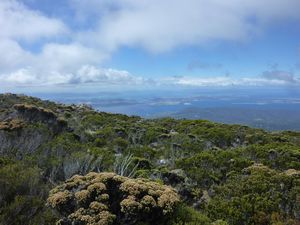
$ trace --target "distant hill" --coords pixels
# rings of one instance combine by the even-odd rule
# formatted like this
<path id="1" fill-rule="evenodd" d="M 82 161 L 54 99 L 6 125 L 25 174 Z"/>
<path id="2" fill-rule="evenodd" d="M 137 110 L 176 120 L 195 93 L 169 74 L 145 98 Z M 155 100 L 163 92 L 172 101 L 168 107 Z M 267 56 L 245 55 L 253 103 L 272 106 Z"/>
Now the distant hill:
<path id="1" fill-rule="evenodd" d="M 204 119 L 222 123 L 233 124 L 241 124 L 257 128 L 260 128 L 273 131 L 278 130 L 291 130 L 300 131 L 300 109 L 284 109 L 274 108 L 276 109 L 257 108 L 225 107 L 202 108 L 192 107 L 177 112 L 165 114 L 164 116 L 168 115 L 169 116 L 180 119 L 184 118 L 189 119 Z"/>

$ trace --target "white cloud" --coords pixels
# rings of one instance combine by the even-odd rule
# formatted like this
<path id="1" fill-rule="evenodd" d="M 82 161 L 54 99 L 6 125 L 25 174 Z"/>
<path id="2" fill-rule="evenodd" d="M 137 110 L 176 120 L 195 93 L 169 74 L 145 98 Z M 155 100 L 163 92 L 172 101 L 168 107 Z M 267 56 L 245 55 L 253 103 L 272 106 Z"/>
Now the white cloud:
<path id="1" fill-rule="evenodd" d="M 24 84 L 28 85 L 45 82 L 45 85 L 58 82 L 66 83 L 70 78 L 70 74 L 75 74 L 83 65 L 88 64 L 98 65 L 107 55 L 98 49 L 91 48 L 72 40 L 69 28 L 63 22 L 58 19 L 48 17 L 40 12 L 32 10 L 19 1 L 13 0 L 0 0 L 0 74 L 1 80 L 11 84 Z M 39 50 L 34 52 L 23 47 L 23 42 L 33 44 L 37 42 L 41 45 Z M 70 39 L 69 43 L 57 43 L 58 38 Z"/>
<path id="2" fill-rule="evenodd" d="M 114 84 L 123 85 L 128 84 L 132 85 L 133 84 L 145 84 L 146 80 L 140 77 L 138 77 L 131 75 L 128 71 L 111 69 L 99 68 L 93 67 L 95 66 L 86 65 L 79 69 L 79 70 L 69 83 L 95 83 Z"/>
<path id="3" fill-rule="evenodd" d="M 29 52 L 25 51 L 16 41 L 8 39 L 1 39 L 0 37 L 0 53 L 1 51 L 0 58 L 0 73 L 7 72 L 11 70 L 14 70 L 18 68 L 22 68 L 28 66 L 28 62 L 32 59 L 33 55 Z"/>
<path id="4" fill-rule="evenodd" d="M 160 81 L 160 85 L 175 85 L 197 87 L 208 87 L 213 86 L 217 87 L 228 86 L 253 86 L 286 85 L 298 85 L 300 84 L 300 80 L 296 78 L 295 77 L 295 82 L 292 83 L 288 80 L 284 80 L 279 77 L 266 78 L 262 77 L 254 77 L 246 78 L 248 77 L 240 78 L 233 78 L 225 76 L 207 77 L 195 77 L 183 76 L 181 77 L 173 77 L 165 78 Z"/>
<path id="5" fill-rule="evenodd" d="M 141 77 L 133 76 L 129 72 L 120 70 L 101 68 L 97 68 L 93 66 L 89 65 L 84 65 L 79 68 L 76 72 L 72 73 L 61 73 L 54 71 L 45 72 L 44 74 L 39 73 L 33 68 L 28 68 L 20 69 L 14 72 L 0 75 L 0 83 L 5 86 L 10 86 L 14 85 L 19 86 L 42 86 L 65 85 L 74 85 L 95 84 L 99 86 L 104 85 L 146 85 L 149 81 Z"/>
<path id="6" fill-rule="evenodd" d="M 36 55 L 36 57 L 34 60 L 35 65 L 41 65 L 42 69 L 61 72 L 72 72 L 79 68 L 85 64 L 98 64 L 106 57 L 95 49 L 89 48 L 77 43 L 63 44 L 56 44 L 50 43 L 52 44 L 46 44 L 43 48 L 41 53 Z"/>
<path id="7" fill-rule="evenodd" d="M 32 41 L 39 38 L 56 36 L 63 33 L 66 33 L 68 29 L 66 27 L 60 20 L 54 18 L 50 18 L 37 11 L 32 10 L 27 7 L 23 4 L 15 0 L 0 0 L 0 38 L 10 38 L 20 40 Z"/>
<path id="8" fill-rule="evenodd" d="M 92 85 L 100 87 L 109 87 L 110 85 L 121 86 L 141 87 L 145 86 L 154 87 L 165 87 L 172 86 L 177 87 L 181 86 L 192 87 L 217 87 L 240 86 L 266 86 L 296 85 L 300 85 L 300 79 L 293 76 L 293 83 L 289 80 L 284 79 L 280 76 L 267 77 L 261 76 L 254 77 L 234 78 L 226 76 L 204 77 L 178 76 L 159 78 L 154 80 L 132 75 L 132 74 L 127 71 L 108 68 L 101 68 L 90 65 L 83 65 L 73 73 L 60 73 L 56 71 L 50 71 L 43 74 L 39 73 L 33 68 L 28 68 L 20 69 L 14 72 L 0 75 L 0 83 L 4 86 L 41 86 L 70 85 L 78 85 L 82 86 L 87 85 Z"/>
<path id="9" fill-rule="evenodd" d="M 46 44 L 42 47 L 41 51 L 35 54 L 25 50 L 15 41 L 7 39 L 8 40 L 0 40 L 0 52 L 4 52 L 0 56 L 0 74 L 3 73 L 13 72 L 21 69 L 30 67 L 34 69 L 38 73 L 42 74 L 57 73 L 72 73 L 79 69 L 82 65 L 89 64 L 99 64 L 106 56 L 100 52 L 91 48 L 88 48 L 78 43 L 62 44 L 58 44 L 52 43 Z"/>
<path id="10" fill-rule="evenodd" d="M 117 49 L 121 46 L 140 46 L 150 51 L 157 52 L 161 52 L 171 50 L 179 46 L 200 45 L 213 40 L 238 41 L 243 41 L 253 37 L 274 23 L 282 20 L 291 19 L 300 19 L 299 9 L 300 5 L 300 0 L 225 0 L 150 0 L 123 0 L 99 1 L 91 0 L 87 1 L 71 0 L 72 4 L 77 5 L 77 10 L 82 14 L 93 15 L 94 20 L 97 19 L 94 12 L 98 12 L 98 26 L 94 29 L 89 29 L 88 34 L 84 31 L 79 40 L 96 44 L 109 50 L 113 50 Z"/>
<path id="11" fill-rule="evenodd" d="M 33 84 L 37 81 L 37 77 L 31 73 L 28 69 L 21 69 L 9 74 L 5 74 L 0 76 L 0 82 L 3 84 L 7 83 L 14 84 L 24 84 L 28 85 Z"/>

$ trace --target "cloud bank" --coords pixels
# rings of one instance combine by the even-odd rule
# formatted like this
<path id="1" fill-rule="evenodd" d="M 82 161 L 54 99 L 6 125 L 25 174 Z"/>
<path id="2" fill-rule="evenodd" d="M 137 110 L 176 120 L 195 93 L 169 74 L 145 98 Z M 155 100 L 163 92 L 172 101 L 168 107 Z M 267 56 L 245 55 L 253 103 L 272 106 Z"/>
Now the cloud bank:
<path id="1" fill-rule="evenodd" d="M 131 75 L 129 72 L 120 70 L 98 68 L 91 65 L 83 65 L 79 70 L 74 73 L 60 73 L 54 72 L 50 73 L 46 76 L 36 72 L 33 68 L 22 69 L 18 70 L 12 73 L 4 74 L 0 75 L 0 81 L 2 85 L 31 86 L 40 86 L 63 85 L 82 85 L 86 84 L 121 85 L 143 85 L 147 84 L 152 81 L 144 78 Z"/>
<path id="2" fill-rule="evenodd" d="M 288 19 L 294 20 L 298 20 L 300 16 L 299 12 L 300 4 L 299 0 L 267 0 L 263 1 L 257 0 L 215 0 L 211 1 L 205 0 L 154 0 L 150 1 L 146 0 L 123 0 L 103 1 L 91 0 L 89 1 L 71 0 L 80 15 L 95 15 L 95 12 L 104 12 L 87 39 L 97 40 L 95 44 L 104 45 L 111 50 L 117 49 L 121 46 L 139 46 L 153 52 L 162 52 L 170 50 L 183 45 L 200 45 L 214 40 L 237 41 L 244 41 L 252 38 L 261 33 L 263 30 L 277 22 Z"/>
<path id="3" fill-rule="evenodd" d="M 282 77 L 268 77 L 266 78 L 262 76 L 247 77 L 241 78 L 234 78 L 226 76 L 203 77 L 181 76 L 183 77 L 173 77 L 165 78 L 157 82 L 163 85 L 170 85 L 170 84 L 182 86 L 195 87 L 219 87 L 242 86 L 264 86 L 269 85 L 280 86 L 285 85 L 283 86 L 290 85 L 300 85 L 300 79 L 295 77 L 293 81 L 282 79 Z"/>
<path id="4" fill-rule="evenodd" d="M 300 85 L 300 78 L 293 77 L 291 80 L 289 76 L 286 77 L 287 72 L 281 71 L 280 76 L 271 73 L 272 71 L 263 73 L 263 75 L 254 77 L 234 78 L 227 76 L 201 77 L 181 76 L 176 76 L 153 79 L 148 79 L 138 76 L 133 76 L 130 72 L 121 70 L 98 68 L 91 65 L 84 65 L 77 71 L 73 73 L 59 73 L 53 72 L 45 76 L 37 73 L 31 68 L 18 70 L 12 73 L 4 74 L 0 75 L 0 83 L 4 86 L 14 85 L 20 87 L 49 86 L 53 86 L 58 85 L 63 86 L 78 85 L 82 86 L 87 85 L 95 85 L 101 87 L 109 85 L 119 86 L 132 86 L 157 87 L 176 87 L 180 86 L 191 87 L 219 87 L 242 86 L 261 86 L 272 85 L 276 86 L 289 85 Z"/>

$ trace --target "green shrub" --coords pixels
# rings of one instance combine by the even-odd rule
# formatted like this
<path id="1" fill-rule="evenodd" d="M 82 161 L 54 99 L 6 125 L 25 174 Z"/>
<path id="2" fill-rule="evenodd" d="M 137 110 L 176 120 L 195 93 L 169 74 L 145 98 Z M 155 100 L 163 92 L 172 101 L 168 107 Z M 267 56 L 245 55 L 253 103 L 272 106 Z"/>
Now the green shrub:
<path id="1" fill-rule="evenodd" d="M 202 214 L 191 207 L 188 206 L 184 204 L 180 204 L 176 209 L 175 213 L 172 216 L 168 222 L 167 225 L 210 225 L 211 223 L 210 219 L 206 216 L 207 215 Z"/>

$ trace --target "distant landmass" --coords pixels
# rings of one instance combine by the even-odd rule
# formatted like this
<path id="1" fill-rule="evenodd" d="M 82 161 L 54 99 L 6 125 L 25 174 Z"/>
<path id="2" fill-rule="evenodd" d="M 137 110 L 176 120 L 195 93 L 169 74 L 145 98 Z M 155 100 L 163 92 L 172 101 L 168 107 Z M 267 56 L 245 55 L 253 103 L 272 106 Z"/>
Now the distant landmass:
<path id="1" fill-rule="evenodd" d="M 193 92 L 180 91 L 176 92 L 156 91 L 149 92 L 145 91 L 137 92 L 117 92 L 109 93 L 105 92 L 85 94 L 68 93 L 62 94 L 36 94 L 37 97 L 57 101 L 63 103 L 87 104 L 100 111 L 130 115 L 135 115 L 147 118 L 156 118 L 167 117 L 193 119 L 204 119 L 227 124 L 241 124 L 272 131 L 281 130 L 289 130 L 300 131 L 300 93 L 296 92 L 282 91 L 273 91 L 269 90 L 264 92 L 260 91 L 244 90 L 228 91 L 230 90 L 211 90 L 201 91 L 197 90 Z"/>
<path id="2" fill-rule="evenodd" d="M 201 119 L 212 120 L 212 121 L 230 124 L 243 124 L 248 126 L 270 130 L 300 130 L 300 109 L 282 109 L 274 108 L 276 109 L 256 108 L 223 107 L 215 108 L 208 108 L 200 109 L 202 108 L 191 107 L 178 112 L 166 114 L 165 116 L 170 116 L 176 118 L 197 119 Z"/>

